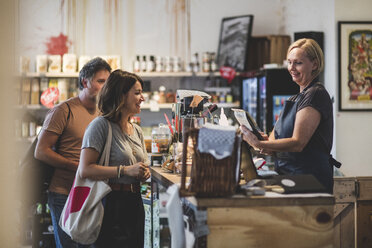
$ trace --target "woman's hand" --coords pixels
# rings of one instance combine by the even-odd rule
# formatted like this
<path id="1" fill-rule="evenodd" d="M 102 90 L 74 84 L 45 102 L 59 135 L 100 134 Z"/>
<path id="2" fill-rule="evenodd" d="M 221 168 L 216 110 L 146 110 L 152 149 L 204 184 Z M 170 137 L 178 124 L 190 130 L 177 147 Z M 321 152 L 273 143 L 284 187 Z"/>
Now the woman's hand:
<path id="1" fill-rule="evenodd" d="M 138 162 L 138 163 L 129 166 L 125 166 L 125 174 L 127 175 L 135 178 L 141 180 L 143 179 L 144 175 L 147 175 L 147 170 L 149 170 L 147 165 L 142 162 Z M 148 173 L 149 175 L 149 172 Z"/>
<path id="2" fill-rule="evenodd" d="M 260 142 L 256 136 L 248 129 L 243 124 L 240 128 L 242 132 L 243 136 L 243 140 L 244 140 L 249 144 L 254 147 L 260 149 L 259 144 Z M 267 139 L 267 135 L 265 135 L 264 139 Z"/>
<path id="3" fill-rule="evenodd" d="M 151 175 L 150 172 L 149 168 L 147 167 L 145 171 L 144 169 L 143 177 L 142 175 L 141 182 L 145 182 L 150 176 Z"/>
<path id="4" fill-rule="evenodd" d="M 269 140 L 269 136 L 265 133 L 260 131 L 259 132 L 263 138 L 265 140 Z"/>

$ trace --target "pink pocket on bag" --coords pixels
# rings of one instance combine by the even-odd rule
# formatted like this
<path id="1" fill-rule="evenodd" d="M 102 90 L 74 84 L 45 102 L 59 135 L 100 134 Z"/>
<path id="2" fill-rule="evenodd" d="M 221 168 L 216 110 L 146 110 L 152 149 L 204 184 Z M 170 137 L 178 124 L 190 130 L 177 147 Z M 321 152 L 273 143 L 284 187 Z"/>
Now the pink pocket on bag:
<path id="1" fill-rule="evenodd" d="M 67 209 L 66 207 L 66 212 L 64 218 L 64 224 L 65 224 L 70 214 L 76 212 L 80 211 L 84 203 L 90 192 L 90 187 L 76 186 L 71 191 L 69 195 Z"/>

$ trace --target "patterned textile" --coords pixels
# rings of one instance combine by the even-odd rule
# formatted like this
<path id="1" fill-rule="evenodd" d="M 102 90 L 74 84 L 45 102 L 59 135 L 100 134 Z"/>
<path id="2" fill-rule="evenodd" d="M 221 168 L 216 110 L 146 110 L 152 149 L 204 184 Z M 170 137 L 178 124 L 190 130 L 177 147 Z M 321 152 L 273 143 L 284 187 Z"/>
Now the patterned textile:
<path id="1" fill-rule="evenodd" d="M 235 137 L 236 133 L 236 128 L 231 126 L 225 126 L 206 124 L 199 130 L 198 143 L 198 150 L 202 153 L 209 153 L 217 159 L 222 159 L 231 156 L 234 146 Z"/>

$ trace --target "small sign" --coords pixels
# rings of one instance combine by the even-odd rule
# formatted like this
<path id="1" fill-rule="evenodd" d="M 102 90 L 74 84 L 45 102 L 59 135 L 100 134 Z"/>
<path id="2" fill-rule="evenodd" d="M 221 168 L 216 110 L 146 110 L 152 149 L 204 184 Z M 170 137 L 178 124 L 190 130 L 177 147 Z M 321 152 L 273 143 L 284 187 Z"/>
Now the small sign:
<path id="1" fill-rule="evenodd" d="M 230 83 L 231 83 L 234 78 L 236 74 L 236 72 L 234 68 L 225 66 L 221 66 L 223 67 L 220 67 L 220 71 L 221 77 L 227 79 L 229 84 Z"/>
<path id="2" fill-rule="evenodd" d="M 59 92 L 58 88 L 54 87 L 53 87 L 46 89 L 42 94 L 40 100 L 42 104 L 48 108 L 53 108 L 56 101 L 57 103 L 59 96 Z"/>

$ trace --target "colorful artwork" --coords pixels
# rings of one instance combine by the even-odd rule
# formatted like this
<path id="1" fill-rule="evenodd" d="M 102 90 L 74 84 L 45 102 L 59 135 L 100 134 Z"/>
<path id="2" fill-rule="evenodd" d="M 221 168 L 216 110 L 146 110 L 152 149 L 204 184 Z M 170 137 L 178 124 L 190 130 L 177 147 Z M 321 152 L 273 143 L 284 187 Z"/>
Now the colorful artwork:
<path id="1" fill-rule="evenodd" d="M 349 75 L 348 86 L 350 91 L 350 95 L 349 99 L 352 100 L 362 101 L 365 100 L 372 100 L 372 89 L 371 85 L 372 81 L 372 30 L 363 30 L 361 31 L 355 31 L 350 34 L 349 39 Z"/>
<path id="2" fill-rule="evenodd" d="M 346 111 L 351 110 L 354 111 L 359 111 L 372 110 L 372 22 L 339 22 L 339 86 L 339 111 Z"/>

